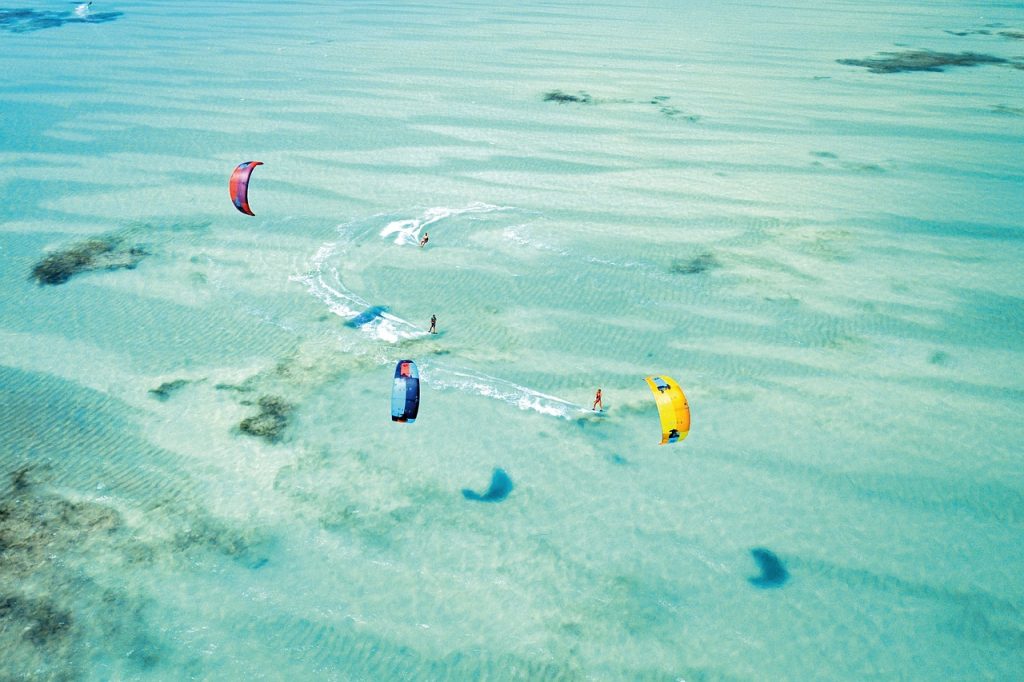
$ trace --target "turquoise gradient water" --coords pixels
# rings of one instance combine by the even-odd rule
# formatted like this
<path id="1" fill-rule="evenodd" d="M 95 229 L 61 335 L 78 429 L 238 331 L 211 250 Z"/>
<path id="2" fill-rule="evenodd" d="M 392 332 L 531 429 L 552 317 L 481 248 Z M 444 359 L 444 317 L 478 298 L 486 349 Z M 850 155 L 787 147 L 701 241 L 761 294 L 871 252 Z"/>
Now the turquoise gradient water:
<path id="1" fill-rule="evenodd" d="M 1024 190 L 1024 9 L 1013 3 L 700 4 L 203 2 L 92 4 L 91 12 L 122 12 L 110 22 L 0 21 L 0 655 L 0 676 L 18 679 L 660 679 L 711 680 L 1016 679 L 1024 667 L 1024 469 L 1021 464 L 1024 337 Z M 85 272 L 56 287 L 36 284 L 31 268 L 48 253 L 111 234 L 149 254 L 135 268 Z M 1007 63 L 880 75 L 835 61 L 918 49 L 999 56 Z M 663 373 L 676 379 L 688 394 L 694 426 L 684 443 L 660 447 L 657 414 L 643 377 Z M 416 359 L 424 389 L 415 425 L 392 424 L 388 405 L 395 361 Z M 269 397 L 289 407 L 278 439 L 259 438 L 240 428 Z M 259 159 L 250 187 L 251 218 L 232 208 L 226 186 L 232 168 Z M 757 586 L 756 547 L 777 554 L 790 578 L 770 590 Z M 506 500 L 481 504 L 460 493 L 485 488 L 498 467 L 515 483 Z M 375 305 L 387 312 L 363 327 L 345 324 Z M 588 409 L 598 386 L 609 409 L 601 416 Z M 556 89 L 585 101 L 544 101 Z M 35 8 L 72 14 L 74 3 Z"/>

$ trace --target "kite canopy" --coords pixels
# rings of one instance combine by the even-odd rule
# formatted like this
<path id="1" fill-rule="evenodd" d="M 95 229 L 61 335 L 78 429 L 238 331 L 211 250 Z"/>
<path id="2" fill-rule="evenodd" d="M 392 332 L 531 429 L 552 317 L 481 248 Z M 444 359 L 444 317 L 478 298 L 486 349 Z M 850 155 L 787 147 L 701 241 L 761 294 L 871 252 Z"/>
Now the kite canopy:
<path id="1" fill-rule="evenodd" d="M 419 404 L 419 374 L 415 363 L 411 360 L 401 360 L 396 365 L 391 402 L 391 408 L 392 420 L 398 422 L 413 423 L 417 417 Z"/>
<path id="2" fill-rule="evenodd" d="M 677 383 L 669 377 L 663 376 L 650 376 L 645 379 L 653 393 L 657 404 L 662 428 L 662 439 L 660 444 L 672 443 L 686 439 L 690 426 L 690 414 L 688 405 L 685 395 Z"/>
<path id="3" fill-rule="evenodd" d="M 259 165 L 263 165 L 262 161 L 248 161 L 240 164 L 235 168 L 231 176 L 229 184 L 230 193 L 232 201 L 235 207 L 241 212 L 251 216 L 255 215 L 251 210 L 248 203 L 247 194 L 249 179 L 254 168 Z"/>

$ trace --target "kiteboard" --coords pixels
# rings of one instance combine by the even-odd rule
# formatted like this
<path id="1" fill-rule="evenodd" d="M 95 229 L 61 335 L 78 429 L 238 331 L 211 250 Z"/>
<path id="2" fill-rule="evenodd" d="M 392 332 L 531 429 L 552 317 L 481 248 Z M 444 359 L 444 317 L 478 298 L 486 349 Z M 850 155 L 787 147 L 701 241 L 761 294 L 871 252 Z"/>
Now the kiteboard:
<path id="1" fill-rule="evenodd" d="M 580 419 L 586 420 L 591 419 L 602 419 L 608 416 L 610 405 L 606 405 L 603 410 L 595 410 L 588 408 L 581 408 L 580 410 L 581 414 Z"/>

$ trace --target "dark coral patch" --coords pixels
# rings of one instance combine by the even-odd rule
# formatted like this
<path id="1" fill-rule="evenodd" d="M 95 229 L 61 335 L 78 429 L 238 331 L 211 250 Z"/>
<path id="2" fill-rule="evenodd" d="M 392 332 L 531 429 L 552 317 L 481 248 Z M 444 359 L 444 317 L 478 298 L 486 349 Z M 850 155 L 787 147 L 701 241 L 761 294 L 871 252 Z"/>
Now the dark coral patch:
<path id="1" fill-rule="evenodd" d="M 239 531 L 222 522 L 212 518 L 197 517 L 192 519 L 189 525 L 176 533 L 171 544 L 175 551 L 193 554 L 192 561 L 198 560 L 198 556 L 206 552 L 213 552 L 227 557 L 248 568 L 257 569 L 267 564 L 269 560 L 265 554 L 270 540 L 258 530 Z"/>
<path id="2" fill-rule="evenodd" d="M 23 578 L 52 561 L 54 557 L 71 548 L 80 545 L 86 536 L 109 534 L 121 526 L 121 517 L 114 509 L 86 501 L 71 501 L 62 497 L 37 491 L 31 479 L 31 467 L 24 466 L 10 473 L 11 484 L 14 494 L 0 499 L 0 576 Z"/>
<path id="3" fill-rule="evenodd" d="M 962 37 L 973 35 L 993 35 L 993 31 L 986 29 L 976 29 L 974 30 L 966 30 L 960 31 L 946 30 L 945 32 L 951 35 Z M 1024 31 L 1012 29 L 1007 29 L 994 32 L 995 35 L 1013 40 L 1024 40 Z"/>
<path id="4" fill-rule="evenodd" d="M 679 118 L 691 122 L 698 122 L 701 117 L 695 114 L 689 114 L 678 107 L 668 104 L 669 96 L 655 96 L 649 102 L 659 107 L 659 112 L 669 118 Z"/>
<path id="5" fill-rule="evenodd" d="M 260 411 L 257 415 L 243 419 L 239 426 L 240 430 L 244 433 L 263 438 L 270 442 L 277 442 L 288 424 L 289 418 L 295 407 L 278 396 L 265 395 L 259 398 L 258 403 Z"/>
<path id="6" fill-rule="evenodd" d="M 952 53 L 944 53 L 927 50 L 911 50 L 897 53 L 884 52 L 875 58 L 859 59 L 838 59 L 837 63 L 868 68 L 873 73 L 892 73 L 917 71 L 940 72 L 950 66 L 975 66 L 987 64 L 1004 64 L 1009 61 L 1003 58 L 970 52 Z"/>
<path id="7" fill-rule="evenodd" d="M 543 101 L 550 101 L 562 104 L 567 103 L 573 103 L 592 104 L 594 101 L 591 95 L 583 91 L 579 91 L 578 94 L 572 94 L 566 93 L 560 90 L 553 90 L 544 94 Z"/>
<path id="8" fill-rule="evenodd" d="M 6 623 L 22 631 L 22 637 L 37 646 L 44 646 L 66 636 L 72 624 L 72 614 L 57 608 L 48 601 L 15 595 L 0 596 L 0 623 Z"/>
<path id="9" fill-rule="evenodd" d="M 162 383 L 158 388 L 149 390 L 149 393 L 159 400 L 164 401 L 168 400 L 172 394 L 182 388 L 189 383 L 188 380 L 182 379 L 178 379 L 176 380 Z"/>
<path id="10" fill-rule="evenodd" d="M 671 274 L 689 275 L 702 273 L 720 266 L 717 260 L 712 253 L 703 253 L 688 259 L 676 259 L 672 261 L 669 270 Z"/>
<path id="11" fill-rule="evenodd" d="M 242 393 L 249 393 L 255 390 L 251 384 L 252 382 L 247 380 L 241 384 L 218 383 L 213 387 L 217 390 L 224 391 L 232 391 Z"/>
<path id="12" fill-rule="evenodd" d="M 992 105 L 992 110 L 996 113 L 1018 116 L 1024 116 L 1024 108 L 1020 107 L 1014 107 L 1004 104 Z"/>
<path id="13" fill-rule="evenodd" d="M 48 254 L 35 265 L 32 271 L 32 277 L 41 285 L 56 285 L 64 283 L 79 273 L 96 270 L 133 269 L 148 253 L 142 246 L 126 244 L 123 237 L 116 235 L 107 235 L 76 243 L 64 249 Z"/>

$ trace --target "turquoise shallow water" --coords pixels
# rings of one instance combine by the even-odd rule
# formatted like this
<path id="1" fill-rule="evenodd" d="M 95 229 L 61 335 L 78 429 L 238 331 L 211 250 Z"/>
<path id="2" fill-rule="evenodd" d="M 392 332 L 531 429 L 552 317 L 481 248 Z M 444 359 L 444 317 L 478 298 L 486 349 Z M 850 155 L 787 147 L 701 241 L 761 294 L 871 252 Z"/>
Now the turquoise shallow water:
<path id="1" fill-rule="evenodd" d="M 663 679 L 708 680 L 1016 679 L 1024 665 L 1022 406 L 1024 135 L 1024 10 L 1012 3 L 697 4 L 305 3 L 93 3 L 91 21 L 63 2 L 0 16 L 0 551 L 0 677 L 19 679 Z M 144 253 L 134 268 L 98 269 L 46 287 L 30 277 L 42 257 L 95 237 Z M 688 393 L 694 427 L 685 443 L 659 448 L 657 415 L 643 376 L 672 375 Z M 836 61 L 911 50 L 984 54 L 1007 62 L 880 74 Z M 424 381 L 420 417 L 414 425 L 393 425 L 388 410 L 395 361 L 416 358 Z M 237 162 L 255 159 L 248 218 L 231 207 L 226 181 Z M 286 406 L 276 440 L 242 432 L 263 403 Z M 756 586 L 755 548 L 775 553 L 789 577 L 774 589 Z M 461 490 L 484 491 L 497 467 L 515 483 L 503 502 L 474 503 Z M 376 305 L 387 312 L 361 328 L 345 324 Z M 587 409 L 598 385 L 610 410 L 600 418 Z M 556 89 L 583 101 L 544 101 Z M 441 334 L 425 334 L 432 313 Z"/>

